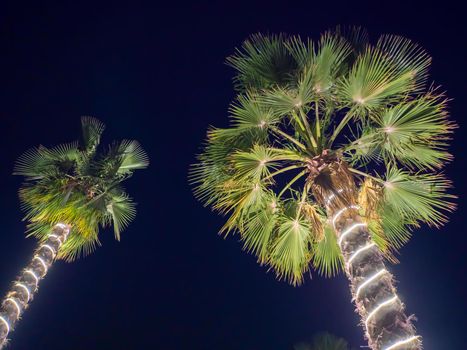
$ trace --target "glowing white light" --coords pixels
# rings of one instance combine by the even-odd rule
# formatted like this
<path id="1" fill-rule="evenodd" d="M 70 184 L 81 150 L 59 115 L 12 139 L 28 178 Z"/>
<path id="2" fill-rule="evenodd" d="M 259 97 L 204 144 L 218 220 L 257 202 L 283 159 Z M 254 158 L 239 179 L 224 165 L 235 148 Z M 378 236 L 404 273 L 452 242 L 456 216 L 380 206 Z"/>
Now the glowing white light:
<path id="1" fill-rule="evenodd" d="M 30 274 L 32 277 L 33 275 L 33 277 L 35 281 L 35 285 L 37 288 L 39 281 L 39 279 L 35 273 L 31 270 L 26 270 L 25 273 Z"/>
<path id="2" fill-rule="evenodd" d="M 43 277 L 44 276 L 46 275 L 48 270 L 47 266 L 44 261 L 43 259 L 36 255 L 37 256 L 34 256 L 33 260 L 38 260 L 41 264 L 44 269 Z"/>
<path id="3" fill-rule="evenodd" d="M 347 266 L 349 267 L 354 259 L 361 253 L 375 246 L 377 244 L 373 243 L 371 243 L 359 249 L 353 253 L 353 254 L 348 261 Z"/>
<path id="4" fill-rule="evenodd" d="M 0 316 L 0 321 L 2 321 L 6 327 L 7 331 L 7 335 L 10 331 L 10 326 L 9 324 L 3 316 Z"/>
<path id="5" fill-rule="evenodd" d="M 62 244 L 62 241 L 61 240 L 57 235 L 53 234 L 49 234 L 49 236 L 47 237 L 52 238 L 56 240 L 61 244 Z"/>
<path id="6" fill-rule="evenodd" d="M 341 234 L 338 242 L 339 246 L 341 246 L 343 239 L 349 234 L 356 228 L 358 227 L 362 227 L 368 225 L 365 223 L 356 223 L 347 229 Z"/>
<path id="7" fill-rule="evenodd" d="M 26 291 L 27 295 L 27 302 L 25 303 L 29 302 L 30 298 L 30 292 L 29 290 L 24 284 L 20 283 L 16 283 L 15 285 L 21 288 Z"/>
<path id="8" fill-rule="evenodd" d="M 17 311 L 17 317 L 19 317 L 21 312 L 21 310 L 17 302 L 12 298 L 7 298 L 5 301 L 5 302 L 8 301 L 12 303 L 15 307 Z"/>
<path id="9" fill-rule="evenodd" d="M 53 255 L 53 257 L 54 259 L 56 254 L 55 251 L 50 245 L 44 244 L 40 246 L 40 250 L 41 248 L 45 248 L 48 249 Z"/>
<path id="10" fill-rule="evenodd" d="M 368 324 L 369 320 L 373 317 L 383 308 L 393 303 L 398 299 L 397 295 L 390 299 L 385 301 L 380 304 L 370 313 L 365 321 L 365 325 L 367 330 L 368 330 Z"/>
<path id="11" fill-rule="evenodd" d="M 368 285 L 379 277 L 386 273 L 388 271 L 385 269 L 383 269 L 379 271 L 372 276 L 370 277 L 358 287 L 355 298 L 358 298 L 361 291 Z"/>
<path id="12" fill-rule="evenodd" d="M 328 206 L 331 202 L 336 196 L 336 194 L 334 194 L 330 195 L 327 199 L 326 204 Z M 342 193 L 343 191 L 343 189 L 340 189 L 336 192 L 338 193 Z"/>
<path id="13" fill-rule="evenodd" d="M 395 349 L 400 346 L 403 345 L 408 344 L 420 338 L 420 336 L 413 336 L 409 338 L 404 340 L 399 341 L 392 345 L 386 348 L 385 350 L 391 350 Z"/>
<path id="14" fill-rule="evenodd" d="M 335 228 L 335 224 L 340 216 L 346 211 L 350 209 L 359 209 L 359 206 L 353 205 L 352 206 L 346 207 L 338 211 L 334 216 L 332 220 L 333 227 Z"/>

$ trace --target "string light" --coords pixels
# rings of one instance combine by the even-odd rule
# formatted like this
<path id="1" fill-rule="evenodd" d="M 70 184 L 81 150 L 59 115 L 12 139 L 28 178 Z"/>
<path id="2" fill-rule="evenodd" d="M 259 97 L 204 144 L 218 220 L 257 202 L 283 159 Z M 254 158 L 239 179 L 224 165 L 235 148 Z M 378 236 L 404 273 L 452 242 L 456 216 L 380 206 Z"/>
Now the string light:
<path id="1" fill-rule="evenodd" d="M 365 326 L 368 332 L 368 323 L 380 310 L 398 300 L 398 296 L 396 294 L 395 296 L 379 304 L 373 311 L 369 313 L 365 321 Z M 365 280 L 357 289 L 354 300 L 358 298 L 361 292 L 365 288 L 371 283 L 389 271 L 382 269 Z M 347 268 L 349 268 L 354 260 L 362 253 L 376 246 L 375 242 L 371 242 L 355 251 L 348 260 L 347 264 Z M 413 336 L 406 339 L 401 340 L 386 348 L 383 350 L 394 350 L 403 345 L 408 344 L 420 338 L 420 336 Z M 345 207 L 339 210 L 332 218 L 332 224 L 335 230 L 336 228 L 336 223 L 342 214 L 343 215 L 348 209 L 360 209 L 360 207 L 356 205 L 350 205 L 352 206 Z M 341 234 L 338 243 L 340 247 L 345 237 L 358 227 L 367 226 L 365 223 L 355 223 L 343 232 Z M 327 207 L 337 195 L 333 194 L 327 198 L 326 205 Z M 344 190 L 340 189 L 337 193 L 341 193 Z"/>
<path id="2" fill-rule="evenodd" d="M 56 235 L 55 234 L 51 234 L 47 237 L 52 238 L 53 238 L 58 241 L 59 241 L 59 242 L 61 246 L 62 242 L 60 238 Z"/>
<path id="3" fill-rule="evenodd" d="M 68 226 L 62 223 L 58 223 L 55 225 L 62 229 L 66 229 L 67 227 Z"/>
<path id="4" fill-rule="evenodd" d="M 383 308 L 393 303 L 398 299 L 397 295 L 390 299 L 383 302 L 376 307 L 368 316 L 365 321 L 365 325 L 368 332 L 368 324 L 369 320 L 373 317 Z"/>
<path id="5" fill-rule="evenodd" d="M 372 276 L 370 277 L 357 288 L 355 299 L 357 299 L 358 298 L 361 291 L 368 285 L 376 279 L 386 273 L 388 271 L 385 269 L 383 269 L 379 271 Z"/>
<path id="6" fill-rule="evenodd" d="M 340 247 L 342 243 L 342 242 L 345 237 L 346 236 L 352 232 L 355 228 L 360 227 L 367 226 L 367 224 L 365 223 L 356 223 L 344 231 L 341 235 L 338 243 Z"/>
<path id="7" fill-rule="evenodd" d="M 326 207 L 327 205 L 328 207 L 331 202 L 336 196 L 336 194 L 333 194 L 329 196 L 326 202 Z M 342 193 L 343 191 L 343 189 L 340 189 L 336 192 L 338 193 Z"/>
<path id="8" fill-rule="evenodd" d="M 39 249 L 45 248 L 50 251 L 53 255 L 52 255 L 54 259 L 56 254 L 55 251 L 50 245 L 44 244 L 42 245 L 41 245 Z"/>
<path id="9" fill-rule="evenodd" d="M 16 283 L 15 285 L 21 288 L 26 291 L 27 295 L 27 302 L 25 303 L 28 303 L 30 299 L 30 292 L 29 290 L 24 284 L 20 283 Z"/>
<path id="10" fill-rule="evenodd" d="M 6 302 L 7 301 L 12 302 L 15 307 L 17 311 L 17 317 L 19 317 L 21 313 L 21 310 L 17 302 L 12 298 L 8 298 L 4 301 Z"/>
<path id="11" fill-rule="evenodd" d="M 4 346 L 8 335 L 12 329 L 12 325 L 20 318 L 22 312 L 27 306 L 37 289 L 40 281 L 48 273 L 48 269 L 58 253 L 60 248 L 67 238 L 70 232 L 70 226 L 61 223 L 57 223 L 46 237 L 46 241 L 37 248 L 29 266 L 24 269 L 21 276 L 15 281 L 11 290 L 1 304 L 5 312 L 0 315 L 0 327 L 1 331 L 0 340 L 0 350 Z M 30 275 L 35 281 L 35 288 L 33 287 Z M 15 315 L 13 315 L 13 306 L 15 309 Z M 45 252 L 44 250 L 48 250 L 51 254 Z M 34 261 L 38 261 L 41 267 Z M 53 242 L 58 240 L 58 244 Z"/>
<path id="12" fill-rule="evenodd" d="M 35 279 L 35 284 L 36 288 L 37 288 L 39 281 L 39 279 L 35 273 L 31 270 L 26 270 L 25 273 L 30 274 L 32 277 L 33 275 L 34 281 Z"/>
<path id="13" fill-rule="evenodd" d="M 349 267 L 354 259 L 361 253 L 377 245 L 375 243 L 371 243 L 361 248 L 356 251 L 355 252 L 350 258 L 347 263 L 348 268 Z"/>
<path id="14" fill-rule="evenodd" d="M 7 331 L 7 335 L 10 331 L 10 326 L 6 319 L 2 316 L 0 314 L 0 321 L 2 321 L 6 327 Z"/>
<path id="15" fill-rule="evenodd" d="M 38 260 L 40 262 L 44 269 L 44 272 L 42 276 L 43 277 L 47 274 L 48 270 L 47 266 L 44 261 L 43 259 L 36 255 L 37 256 L 34 256 L 33 260 Z"/>
<path id="16" fill-rule="evenodd" d="M 386 348 L 385 350 L 393 350 L 397 348 L 402 345 L 408 344 L 420 338 L 420 336 L 413 336 L 409 338 L 404 340 L 399 341 L 392 345 Z"/>
<path id="17" fill-rule="evenodd" d="M 332 220 L 332 223 L 335 230 L 335 224 L 338 218 L 346 211 L 350 209 L 359 209 L 359 206 L 354 205 L 350 205 L 352 206 L 346 207 L 338 211 L 334 216 Z"/>

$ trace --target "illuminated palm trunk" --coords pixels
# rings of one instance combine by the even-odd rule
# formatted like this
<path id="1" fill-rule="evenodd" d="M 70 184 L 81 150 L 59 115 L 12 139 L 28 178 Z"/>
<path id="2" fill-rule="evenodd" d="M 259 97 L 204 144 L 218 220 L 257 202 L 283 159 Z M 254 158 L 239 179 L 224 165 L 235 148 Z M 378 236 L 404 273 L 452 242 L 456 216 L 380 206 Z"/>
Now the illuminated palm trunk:
<path id="1" fill-rule="evenodd" d="M 314 164 L 310 162 L 310 175 L 309 179 L 314 195 L 326 209 L 328 216 L 335 231 L 344 262 L 346 274 L 350 282 L 350 287 L 353 301 L 361 318 L 364 331 L 371 350 L 421 350 L 421 340 L 416 334 L 411 318 L 405 314 L 405 307 L 397 295 L 393 276 L 386 268 L 383 255 L 372 239 L 366 224 L 359 215 L 359 207 L 357 203 L 357 191 L 353 174 L 349 172 L 347 164 L 339 158 L 330 159 L 320 158 Z M 316 170 L 316 164 L 322 168 Z"/>
<path id="2" fill-rule="evenodd" d="M 345 263 L 346 274 L 350 282 L 350 286 L 353 299 L 362 320 L 362 324 L 371 350 L 421 350 L 421 340 L 416 335 L 411 318 L 406 315 L 404 306 L 396 293 L 393 275 L 386 269 L 383 256 L 381 252 L 372 240 L 365 224 L 358 214 L 358 207 L 354 204 L 327 207 L 334 227 Z"/>
<path id="3" fill-rule="evenodd" d="M 37 291 L 40 280 L 44 278 L 55 259 L 57 253 L 69 234 L 69 226 L 59 223 L 53 227 L 52 231 L 48 236 L 46 241 L 42 243 L 36 250 L 32 259 L 26 268 L 22 271 L 17 279 L 12 284 L 10 290 L 2 302 L 0 310 L 0 350 L 4 347 L 7 341 L 8 334 L 13 330 L 15 325 L 24 311 L 32 300 Z"/>

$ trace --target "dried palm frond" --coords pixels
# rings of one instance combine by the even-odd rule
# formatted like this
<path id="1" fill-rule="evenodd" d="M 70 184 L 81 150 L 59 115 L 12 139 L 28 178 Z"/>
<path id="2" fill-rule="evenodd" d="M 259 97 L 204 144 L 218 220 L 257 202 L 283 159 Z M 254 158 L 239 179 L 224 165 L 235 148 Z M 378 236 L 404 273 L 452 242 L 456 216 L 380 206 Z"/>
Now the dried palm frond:
<path id="1" fill-rule="evenodd" d="M 324 236 L 323 215 L 319 212 L 319 206 L 308 203 L 303 203 L 301 207 L 301 211 L 308 222 L 309 222 L 311 230 L 310 231 L 315 241 L 321 240 Z"/>

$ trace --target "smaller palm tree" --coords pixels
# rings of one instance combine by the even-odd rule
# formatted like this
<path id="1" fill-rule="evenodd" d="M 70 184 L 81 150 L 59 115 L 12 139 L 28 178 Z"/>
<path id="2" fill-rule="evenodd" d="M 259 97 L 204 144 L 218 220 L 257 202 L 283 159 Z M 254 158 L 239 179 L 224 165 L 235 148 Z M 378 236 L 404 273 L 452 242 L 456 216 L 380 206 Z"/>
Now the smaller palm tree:
<path id="1" fill-rule="evenodd" d="M 97 151 L 105 125 L 92 117 L 82 117 L 82 142 L 75 142 L 50 148 L 42 146 L 27 151 L 18 161 L 13 174 L 25 176 L 25 181 L 19 192 L 20 199 L 28 222 L 28 236 L 35 236 L 40 241 L 32 259 L 12 285 L 1 305 L 0 312 L 0 350 L 5 345 L 8 335 L 32 300 L 37 291 L 40 280 L 44 278 L 54 261 L 58 259 L 72 261 L 79 257 L 90 253 L 99 245 L 98 230 L 112 225 L 116 239 L 120 241 L 120 234 L 136 215 L 135 205 L 122 186 L 122 182 L 132 176 L 134 170 L 146 168 L 149 164 L 147 156 L 137 141 L 124 140 L 112 143 L 107 149 Z"/>

